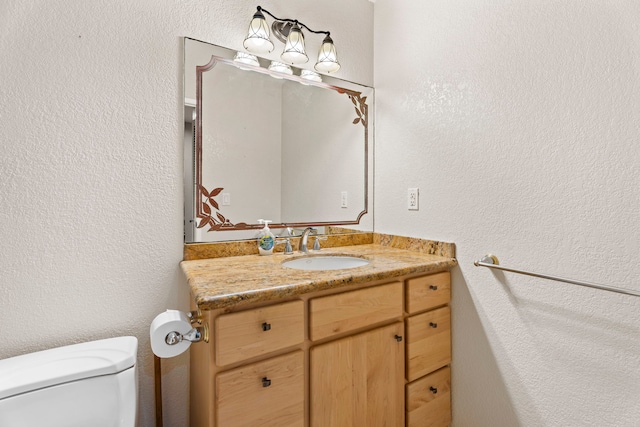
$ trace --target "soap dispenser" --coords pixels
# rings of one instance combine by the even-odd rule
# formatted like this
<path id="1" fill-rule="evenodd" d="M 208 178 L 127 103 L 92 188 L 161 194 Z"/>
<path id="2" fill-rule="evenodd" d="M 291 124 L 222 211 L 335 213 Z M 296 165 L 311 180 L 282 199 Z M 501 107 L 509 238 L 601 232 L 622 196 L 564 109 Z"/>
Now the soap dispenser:
<path id="1" fill-rule="evenodd" d="M 258 249 L 260 255 L 272 255 L 275 243 L 275 237 L 267 225 L 273 221 L 270 220 L 258 219 L 259 224 L 264 224 L 264 228 L 259 231 L 258 238 Z"/>

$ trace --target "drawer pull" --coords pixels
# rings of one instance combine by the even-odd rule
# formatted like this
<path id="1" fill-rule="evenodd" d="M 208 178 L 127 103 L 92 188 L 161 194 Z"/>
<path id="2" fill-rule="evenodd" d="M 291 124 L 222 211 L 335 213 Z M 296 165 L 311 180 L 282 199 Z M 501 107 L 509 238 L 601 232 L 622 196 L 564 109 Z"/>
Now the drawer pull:
<path id="1" fill-rule="evenodd" d="M 262 386 L 265 388 L 270 386 L 271 384 L 271 380 L 266 377 L 263 377 L 262 380 Z"/>
<path id="2" fill-rule="evenodd" d="M 402 336 L 396 334 L 394 337 L 397 342 L 402 342 L 403 338 Z"/>
<path id="3" fill-rule="evenodd" d="M 429 321 L 429 326 L 433 328 L 437 328 L 438 325 L 436 324 L 438 323 L 430 322 Z"/>
<path id="4" fill-rule="evenodd" d="M 429 289 L 433 290 L 437 290 L 439 288 L 435 285 L 431 285 L 430 284 Z"/>
<path id="5" fill-rule="evenodd" d="M 263 331 L 267 331 L 271 330 L 271 324 L 266 322 L 262 323 L 262 329 Z"/>
<path id="6" fill-rule="evenodd" d="M 428 389 L 434 394 L 437 394 L 438 391 L 437 388 L 436 388 L 432 386 Z"/>

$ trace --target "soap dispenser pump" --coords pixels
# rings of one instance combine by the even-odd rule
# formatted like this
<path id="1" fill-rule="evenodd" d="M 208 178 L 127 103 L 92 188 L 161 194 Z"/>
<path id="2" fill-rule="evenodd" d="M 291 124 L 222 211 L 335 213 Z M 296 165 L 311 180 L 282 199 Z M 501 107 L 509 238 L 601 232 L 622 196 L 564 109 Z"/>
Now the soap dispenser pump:
<path id="1" fill-rule="evenodd" d="M 258 219 L 259 224 L 264 224 L 264 228 L 259 231 L 258 238 L 258 249 L 260 255 L 269 255 L 273 254 L 273 250 L 275 245 L 275 237 L 267 225 L 273 221 L 270 220 Z"/>

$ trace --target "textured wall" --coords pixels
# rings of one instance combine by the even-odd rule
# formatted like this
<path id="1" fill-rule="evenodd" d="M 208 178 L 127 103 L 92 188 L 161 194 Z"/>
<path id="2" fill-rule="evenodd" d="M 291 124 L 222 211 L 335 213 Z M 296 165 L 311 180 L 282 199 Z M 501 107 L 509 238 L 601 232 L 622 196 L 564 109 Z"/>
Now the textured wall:
<path id="1" fill-rule="evenodd" d="M 4 0 L 0 6 L 0 38 L 2 94 L 0 101 L 0 127 L 3 141 L 0 164 L 0 238 L 3 247 L 0 259 L 0 358 L 79 341 L 129 334 L 139 337 L 140 397 L 140 426 L 153 426 L 152 359 L 148 342 L 148 327 L 155 315 L 167 308 L 188 308 L 188 294 L 178 264 L 182 257 L 183 228 L 182 187 L 182 35 L 239 49 L 257 2 L 212 0 L 111 2 L 50 0 L 32 1 Z M 277 15 L 298 17 L 314 29 L 330 28 L 344 65 L 337 76 L 371 85 L 373 4 L 365 0 L 317 2 L 309 0 L 291 2 L 281 0 L 259 2 Z M 186 426 L 188 355 L 164 363 L 165 426 Z M 310 53 L 317 49 L 308 38 Z M 350 22 L 356 20 L 360 23 L 355 29 Z"/>
<path id="2" fill-rule="evenodd" d="M 378 0 L 375 6 L 374 64 L 377 111 L 376 134 L 376 231 L 456 242 L 459 265 L 453 276 L 453 388 L 454 426 L 637 426 L 640 415 L 640 299 L 475 267 L 473 261 L 489 251 L 499 256 L 503 265 L 640 290 L 640 143 L 640 4 L 636 1 L 501 1 L 446 0 L 397 2 Z M 407 187 L 420 187 L 420 212 L 406 211 Z"/>

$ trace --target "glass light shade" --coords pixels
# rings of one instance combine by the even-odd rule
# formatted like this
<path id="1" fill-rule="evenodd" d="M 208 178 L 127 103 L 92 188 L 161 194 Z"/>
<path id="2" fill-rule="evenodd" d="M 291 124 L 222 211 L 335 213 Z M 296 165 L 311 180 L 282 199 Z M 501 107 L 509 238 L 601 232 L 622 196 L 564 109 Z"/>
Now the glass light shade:
<path id="1" fill-rule="evenodd" d="M 296 23 L 291 29 L 287 38 L 284 50 L 281 57 L 285 62 L 293 64 L 300 64 L 308 62 L 308 57 L 305 51 L 305 47 L 304 36 Z"/>
<path id="2" fill-rule="evenodd" d="M 242 52 L 237 52 L 235 56 L 234 57 L 234 61 L 239 63 L 246 64 L 258 67 L 260 66 L 259 62 L 256 56 L 255 55 Z"/>
<path id="3" fill-rule="evenodd" d="M 322 82 L 322 80 L 321 76 L 317 73 L 313 71 L 304 69 L 306 70 L 301 70 L 301 78 L 303 79 L 312 81 L 317 82 Z"/>
<path id="4" fill-rule="evenodd" d="M 294 74 L 290 66 L 286 64 L 280 62 L 274 61 L 272 61 L 268 68 L 271 71 L 284 74 L 290 75 Z M 276 75 L 270 75 L 273 77 L 277 79 L 281 79 L 283 78 Z"/>
<path id="5" fill-rule="evenodd" d="M 259 10 L 254 15 L 249 27 L 248 34 L 243 43 L 243 46 L 249 51 L 255 53 L 268 53 L 273 50 L 274 46 L 270 39 L 270 32 L 264 16 Z"/>
<path id="6" fill-rule="evenodd" d="M 337 59 L 337 55 L 335 47 L 331 38 L 327 35 L 324 40 L 319 53 L 318 57 L 318 61 L 314 67 L 317 71 L 322 72 L 328 72 L 328 73 L 337 71 L 341 67 Z"/>

